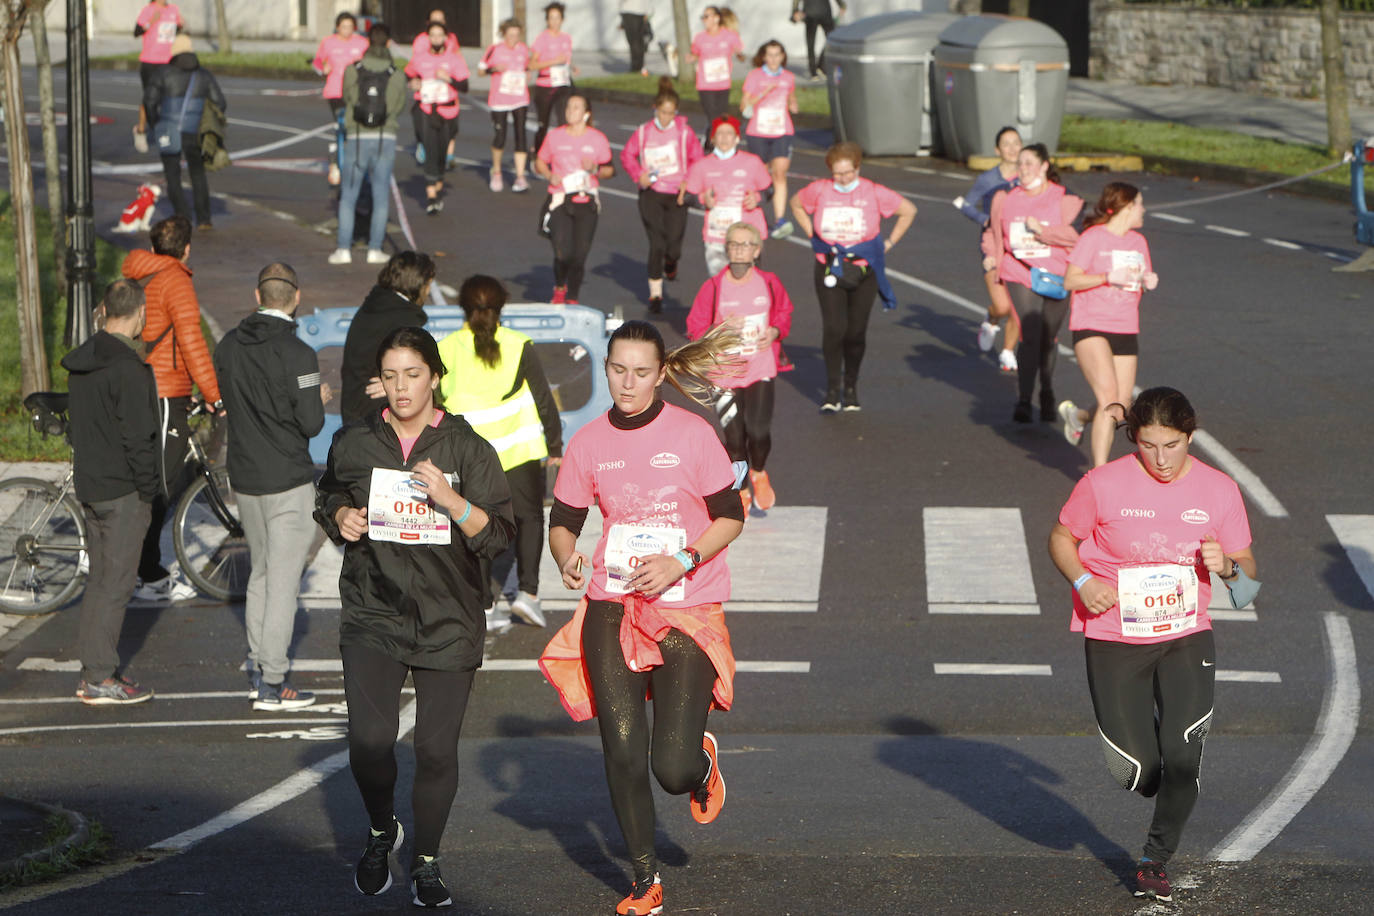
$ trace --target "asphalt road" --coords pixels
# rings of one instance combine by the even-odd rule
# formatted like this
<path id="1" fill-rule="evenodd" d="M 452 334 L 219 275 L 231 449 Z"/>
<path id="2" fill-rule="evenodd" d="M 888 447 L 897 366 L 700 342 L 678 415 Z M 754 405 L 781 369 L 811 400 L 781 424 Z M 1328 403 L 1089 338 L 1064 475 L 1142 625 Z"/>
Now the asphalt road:
<path id="1" fill-rule="evenodd" d="M 1170 384 L 1191 396 L 1210 439 L 1241 464 L 1264 589 L 1251 616 L 1219 621 L 1217 710 L 1197 807 L 1174 865 L 1175 905 L 1142 906 L 1129 895 L 1130 864 L 1143 840 L 1151 804 L 1116 788 L 1101 761 L 1077 638 L 1068 632 L 1068 589 L 1044 552 L 1045 537 L 1088 457 L 1047 424 L 1013 425 L 1014 384 L 973 341 L 983 297 L 974 227 L 948 204 L 972 176 L 943 162 L 888 160 L 866 162 L 863 174 L 912 195 L 921 212 L 891 260 L 900 308 L 872 316 L 859 415 L 817 416 L 823 373 L 807 249 L 770 242 L 764 260 L 786 283 L 797 305 L 788 351 L 798 367 L 779 384 L 772 474 L 780 506 L 749 521 L 733 566 L 741 608 L 729 618 L 736 656 L 754 666 L 739 676 L 735 709 L 714 716 L 731 803 L 709 829 L 690 822 L 681 799 L 660 796 L 659 829 L 669 913 L 1355 913 L 1374 874 L 1374 822 L 1366 787 L 1374 769 L 1368 710 L 1374 625 L 1369 532 L 1374 513 L 1367 414 L 1368 277 L 1329 270 L 1356 254 L 1347 207 L 1271 193 L 1189 205 L 1236 188 L 1147 175 L 1069 175 L 1068 187 L 1091 201 L 1109 177 L 1141 184 L 1159 289 L 1144 300 L 1140 385 Z M 198 601 L 164 609 L 130 609 L 122 648 L 159 698 L 132 710 L 89 710 L 71 699 L 76 674 L 19 667 L 27 660 L 72 658 L 76 614 L 61 612 L 0 642 L 0 792 L 61 803 L 101 820 L 115 836 L 114 863 L 59 884 L 0 896 L 24 912 L 254 913 L 387 912 L 409 909 L 405 894 L 360 899 L 349 880 L 366 823 L 345 763 L 339 673 L 305 670 L 295 680 L 322 693 L 320 706 L 275 718 L 252 712 L 241 690 L 242 608 Z M 606 797 L 594 727 L 571 723 L 530 665 L 550 633 L 520 626 L 491 643 L 459 747 L 464 771 L 441 859 L 460 913 L 610 913 L 626 886 L 624 851 Z M 323 138 L 260 153 L 257 165 L 214 174 L 216 230 L 196 236 L 192 257 L 206 310 L 225 327 L 249 309 L 251 277 L 269 257 L 285 257 L 300 269 L 308 305 L 355 305 L 368 290 L 373 267 L 326 267 L 334 207 L 322 176 Z M 423 215 L 421 178 L 409 155 L 398 156 L 397 178 L 419 246 L 439 255 L 441 281 L 455 286 L 471 271 L 497 273 L 522 301 L 545 301 L 552 287 L 551 251 L 533 232 L 541 197 L 486 190 L 488 120 L 466 100 L 457 155 L 480 165 L 458 169 L 442 216 Z M 607 193 L 581 302 L 641 316 L 645 244 L 632 198 Z M 290 139 L 327 122 L 318 98 L 261 94 L 267 83 L 225 79 L 236 122 L 235 151 Z M 137 77 L 101 72 L 93 81 L 97 112 L 117 119 L 94 129 L 95 158 L 117 166 L 137 162 L 127 140 Z M 295 659 L 336 660 L 337 610 L 324 598 L 299 617 Z M 661 326 L 674 339 L 704 274 L 696 217 Z M 133 173 L 97 177 L 97 221 L 110 225 L 138 182 Z M 617 144 L 647 112 L 597 105 L 597 122 Z M 183 834 L 250 801 L 262 812 L 193 843 Z M 1055 390 L 1082 403 L 1091 398 L 1073 360 L 1061 357 Z M 821 176 L 820 136 L 806 136 L 793 164 L 798 175 Z M 932 613 L 979 602 L 1015 606 L 1034 613 Z M 1034 666 L 1003 674 L 939 673 L 970 665 Z M 327 593 L 328 548 L 312 573 Z M 399 753 L 404 787 L 414 764 L 405 744 Z M 1271 799 L 1285 818 L 1257 817 Z M 772 598 L 793 610 L 759 610 Z"/>

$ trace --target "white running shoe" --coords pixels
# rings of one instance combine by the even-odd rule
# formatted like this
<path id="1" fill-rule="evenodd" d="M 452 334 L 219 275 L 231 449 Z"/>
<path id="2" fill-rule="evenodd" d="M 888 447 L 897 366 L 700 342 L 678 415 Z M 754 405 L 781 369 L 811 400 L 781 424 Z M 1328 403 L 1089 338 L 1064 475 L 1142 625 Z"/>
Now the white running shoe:
<path id="1" fill-rule="evenodd" d="M 389 258 L 382 250 L 376 249 L 368 249 L 365 261 L 369 264 L 384 264 L 389 262 Z"/>
<path id="2" fill-rule="evenodd" d="M 1072 445 L 1078 445 L 1082 439 L 1085 424 L 1079 420 L 1078 415 L 1079 408 L 1070 400 L 1065 400 L 1059 403 L 1057 411 L 1063 423 L 1063 433 L 1066 440 Z"/>
<path id="3" fill-rule="evenodd" d="M 494 192 L 499 192 L 503 190 L 503 174 L 499 171 L 493 171 L 490 175 L 490 189 Z"/>
<path id="4" fill-rule="evenodd" d="M 338 248 L 328 256 L 328 263 L 332 265 L 343 265 L 352 263 L 351 250 L 344 248 Z"/>
<path id="5" fill-rule="evenodd" d="M 512 627 L 512 622 L 510 614 L 494 605 L 486 609 L 485 615 L 486 623 L 486 630 L 489 635 L 504 633 Z"/>
<path id="6" fill-rule="evenodd" d="M 1003 349 L 999 355 L 999 365 L 1001 370 L 1005 372 L 1017 372 L 1019 367 L 1016 356 L 1014 351 Z"/>
<path id="7" fill-rule="evenodd" d="M 510 613 L 525 623 L 541 628 L 546 626 L 546 620 L 542 612 L 541 600 L 535 595 L 521 591 L 509 604 Z"/>
<path id="8" fill-rule="evenodd" d="M 995 340 L 998 330 L 998 326 L 985 320 L 981 324 L 978 331 L 977 340 L 979 349 L 984 352 L 990 351 Z"/>
<path id="9" fill-rule="evenodd" d="M 133 594 L 133 600 L 161 603 L 171 603 L 197 597 L 198 593 L 194 587 L 170 574 L 162 579 L 154 582 L 144 582 L 140 579 Z"/>

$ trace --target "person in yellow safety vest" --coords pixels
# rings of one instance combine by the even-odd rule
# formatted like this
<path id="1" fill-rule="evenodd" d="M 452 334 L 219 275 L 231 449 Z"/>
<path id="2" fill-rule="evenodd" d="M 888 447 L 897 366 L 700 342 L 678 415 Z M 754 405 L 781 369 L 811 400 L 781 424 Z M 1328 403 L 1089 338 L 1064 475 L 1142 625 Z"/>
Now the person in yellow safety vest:
<path id="1" fill-rule="evenodd" d="M 507 291 L 497 278 L 478 274 L 465 279 L 457 298 L 466 315 L 465 327 L 443 338 L 438 347 L 447 370 L 439 387 L 445 409 L 462 417 L 496 449 L 510 488 L 517 532 L 511 547 L 493 561 L 490 578 L 497 584 L 487 612 L 488 630 L 498 630 L 510 625 L 509 615 L 496 607 L 500 588 L 514 563 L 517 569 L 518 593 L 509 600 L 509 612 L 528 624 L 543 627 L 546 623 L 538 596 L 539 564 L 544 542 L 545 465 L 558 466 L 562 455 L 562 425 L 556 403 L 530 337 L 500 324 L 500 313 L 508 298 Z"/>

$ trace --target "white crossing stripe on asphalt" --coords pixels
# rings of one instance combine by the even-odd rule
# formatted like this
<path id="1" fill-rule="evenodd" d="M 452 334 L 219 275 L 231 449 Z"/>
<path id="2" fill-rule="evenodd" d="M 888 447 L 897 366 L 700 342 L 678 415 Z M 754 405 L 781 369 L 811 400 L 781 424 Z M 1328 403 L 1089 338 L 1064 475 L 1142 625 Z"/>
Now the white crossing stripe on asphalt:
<path id="1" fill-rule="evenodd" d="M 1326 515 L 1328 522 L 1368 592 L 1374 597 L 1374 515 Z"/>
<path id="2" fill-rule="evenodd" d="M 934 674 L 939 675 L 1039 676 L 1052 676 L 1052 666 L 1047 664 L 946 663 L 938 663 L 934 664 Z"/>
<path id="3" fill-rule="evenodd" d="M 74 672 L 80 672 L 82 667 L 80 660 L 76 659 L 68 660 L 59 660 L 42 657 L 27 657 L 18 666 L 18 670 L 25 671 Z"/>
<path id="4" fill-rule="evenodd" d="M 1214 678 L 1219 682 L 1254 683 L 1281 683 L 1281 678 L 1279 672 L 1265 671 L 1235 670 L 1218 669 Z"/>
<path id="5" fill-rule="evenodd" d="M 1154 211 L 1150 211 L 1149 215 L 1154 218 L 1179 224 L 1193 224 L 1194 220 L 1190 218 L 1178 216 L 1164 212 Z"/>
<path id="6" fill-rule="evenodd" d="M 1246 231 L 1223 226 L 1209 224 L 1204 227 L 1208 230 L 1233 237 L 1249 237 L 1250 233 Z"/>
<path id="7" fill-rule="evenodd" d="M 1039 614 L 1020 510 L 1015 508 L 926 507 L 923 511 L 928 609 L 930 613 L 1007 614 Z"/>
<path id="8" fill-rule="evenodd" d="M 1261 240 L 1263 243 L 1289 250 L 1304 250 L 1302 245 L 1284 240 L 1265 237 Z"/>

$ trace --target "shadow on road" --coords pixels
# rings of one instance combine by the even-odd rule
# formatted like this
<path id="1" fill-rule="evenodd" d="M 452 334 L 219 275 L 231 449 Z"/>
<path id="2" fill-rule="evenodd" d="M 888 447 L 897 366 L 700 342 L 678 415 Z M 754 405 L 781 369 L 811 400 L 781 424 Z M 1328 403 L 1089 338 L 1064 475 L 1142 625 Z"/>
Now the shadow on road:
<path id="1" fill-rule="evenodd" d="M 1371 561 L 1368 553 L 1357 547 L 1344 547 L 1338 542 L 1332 541 L 1318 546 L 1329 560 L 1322 574 L 1323 579 L 1333 596 L 1346 606 L 1363 611 L 1374 611 L 1374 599 L 1361 579 L 1354 565 L 1357 559 L 1367 564 Z"/>

